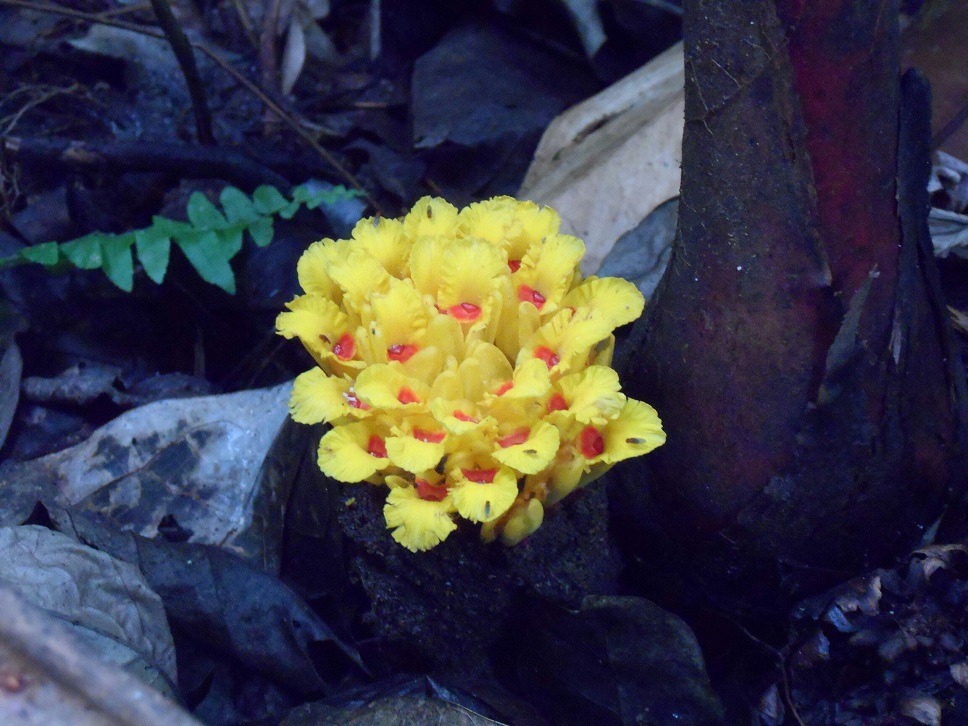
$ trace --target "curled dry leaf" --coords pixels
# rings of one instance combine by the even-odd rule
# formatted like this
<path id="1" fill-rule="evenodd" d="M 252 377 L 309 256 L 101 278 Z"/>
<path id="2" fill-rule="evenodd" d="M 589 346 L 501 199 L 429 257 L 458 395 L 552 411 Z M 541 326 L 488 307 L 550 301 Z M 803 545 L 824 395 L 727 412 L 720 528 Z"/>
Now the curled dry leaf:
<path id="1" fill-rule="evenodd" d="M 7 725 L 34 726 L 51 726 L 63 724 L 74 726 L 134 725 L 145 726 L 199 726 L 199 722 L 177 706 L 117 666 L 105 663 L 93 656 L 89 647 L 64 621 L 28 602 L 9 586 L 0 581 L 0 670 L 0 723 Z"/>
<path id="2" fill-rule="evenodd" d="M 925 695 L 915 695 L 903 699 L 900 704 L 900 710 L 903 715 L 913 719 L 917 722 L 926 726 L 941 726 L 941 705 L 937 699 L 931 696 Z"/>
<path id="3" fill-rule="evenodd" d="M 165 679 L 172 684 L 177 680 L 174 647 L 161 599 L 150 589 L 138 568 L 78 542 L 63 534 L 37 526 L 0 527 L 0 580 L 13 587 L 30 602 L 70 623 L 79 636 L 101 660 L 121 666 L 157 689 L 166 690 Z"/>
<path id="4" fill-rule="evenodd" d="M 681 43 L 664 52 L 638 70 L 598 94 L 564 112 L 550 124 L 543 135 L 517 197 L 549 205 L 562 213 L 562 231 L 583 238 L 588 249 L 581 265 L 584 275 L 594 273 L 618 238 L 644 220 L 656 207 L 679 194 L 684 105 L 684 63 Z"/>

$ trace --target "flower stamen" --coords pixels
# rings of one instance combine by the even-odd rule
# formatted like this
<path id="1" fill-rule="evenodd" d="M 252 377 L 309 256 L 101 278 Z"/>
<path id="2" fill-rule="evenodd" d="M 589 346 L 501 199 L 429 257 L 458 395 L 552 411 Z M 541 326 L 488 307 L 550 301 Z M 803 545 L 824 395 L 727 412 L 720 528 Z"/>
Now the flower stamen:
<path id="1" fill-rule="evenodd" d="M 560 357 L 552 350 L 546 346 L 539 346 L 534 351 L 534 357 L 543 360 L 546 364 L 549 370 L 560 363 Z"/>
<path id="2" fill-rule="evenodd" d="M 384 439 L 374 434 L 369 437 L 367 448 L 367 452 L 372 456 L 379 458 L 388 458 L 388 456 Z"/>
<path id="3" fill-rule="evenodd" d="M 355 341 L 352 335 L 347 332 L 342 335 L 333 347 L 333 353 L 342 360 L 349 360 L 353 358 L 355 354 Z"/>
<path id="4" fill-rule="evenodd" d="M 425 442 L 437 444 L 442 442 L 446 435 L 445 432 L 431 432 L 416 428 L 413 428 L 413 437 L 418 440 Z"/>
<path id="5" fill-rule="evenodd" d="M 397 396 L 397 400 L 402 404 L 421 403 L 421 400 L 415 392 L 408 387 L 404 386 L 399 389 Z"/>
<path id="6" fill-rule="evenodd" d="M 580 450 L 583 456 L 589 459 L 595 458 L 601 455 L 605 449 L 605 442 L 600 432 L 593 426 L 589 425 L 584 428 L 580 435 Z"/>
<path id="7" fill-rule="evenodd" d="M 468 322 L 476 320 L 481 315 L 481 309 L 479 306 L 469 302 L 463 302 L 459 304 L 451 306 L 448 310 L 449 314 L 460 322 Z"/>
<path id="8" fill-rule="evenodd" d="M 520 301 L 532 303 L 540 311 L 546 301 L 546 298 L 538 291 L 527 285 L 522 284 L 519 288 L 518 293 L 518 297 Z"/>
<path id="9" fill-rule="evenodd" d="M 530 435 L 530 429 L 527 427 L 523 427 L 516 430 L 512 433 L 504 437 L 496 440 L 500 447 L 505 448 L 523 443 L 529 439 Z"/>
<path id="10" fill-rule="evenodd" d="M 462 468 L 461 471 L 468 481 L 480 484 L 488 484 L 493 483 L 498 472 L 497 468 L 483 470 L 467 469 Z"/>
<path id="11" fill-rule="evenodd" d="M 387 348 L 387 356 L 389 360 L 405 363 L 418 351 L 418 346 L 409 344 L 394 344 Z"/>

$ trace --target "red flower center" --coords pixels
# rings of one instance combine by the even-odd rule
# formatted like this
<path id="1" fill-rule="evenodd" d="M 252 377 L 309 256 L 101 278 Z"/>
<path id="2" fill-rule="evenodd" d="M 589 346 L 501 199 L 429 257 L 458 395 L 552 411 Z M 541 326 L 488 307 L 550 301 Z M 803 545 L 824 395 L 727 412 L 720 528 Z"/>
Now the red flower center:
<path id="1" fill-rule="evenodd" d="M 605 442 L 600 432 L 593 426 L 589 425 L 584 428 L 580 435 L 580 449 L 583 456 L 590 459 L 594 458 L 602 454 L 605 449 Z"/>
<path id="2" fill-rule="evenodd" d="M 367 450 L 370 455 L 379 458 L 388 458 L 386 447 L 384 439 L 376 435 L 371 435 L 368 441 Z"/>
<path id="3" fill-rule="evenodd" d="M 415 485 L 416 493 L 419 498 L 426 501 L 434 501 L 438 502 L 443 500 L 447 496 L 447 491 L 446 487 L 433 485 L 422 479 L 415 479 Z"/>
<path id="4" fill-rule="evenodd" d="M 548 402 L 547 409 L 549 413 L 558 410 L 565 410 L 568 408 L 568 404 L 563 394 L 556 392 L 551 397 Z"/>
<path id="5" fill-rule="evenodd" d="M 518 296 L 520 301 L 533 303 L 539 310 L 542 308 L 546 301 L 545 297 L 539 292 L 526 285 L 520 285 L 518 292 Z"/>
<path id="6" fill-rule="evenodd" d="M 508 267 L 512 273 L 517 272 L 521 265 L 521 260 L 508 260 Z"/>
<path id="7" fill-rule="evenodd" d="M 445 437 L 445 432 L 431 432 L 416 428 L 413 428 L 413 437 L 418 440 L 436 444 L 442 442 Z"/>
<path id="8" fill-rule="evenodd" d="M 333 353 L 339 358 L 343 360 L 349 360 L 353 358 L 355 354 L 355 341 L 353 337 L 350 333 L 344 333 L 333 347 Z"/>
<path id="9" fill-rule="evenodd" d="M 451 306 L 448 310 L 451 316 L 461 322 L 467 322 L 475 320 L 481 315 L 481 308 L 477 305 L 468 302 L 464 302 L 457 305 Z"/>
<path id="10" fill-rule="evenodd" d="M 501 396 L 505 393 L 513 388 L 513 381 L 508 381 L 504 383 L 496 390 L 495 395 Z"/>
<path id="11" fill-rule="evenodd" d="M 405 362 L 411 358 L 418 350 L 418 346 L 409 344 L 396 344 L 391 346 L 387 350 L 387 355 L 389 360 Z"/>
<path id="12" fill-rule="evenodd" d="M 455 410 L 453 414 L 454 417 L 461 421 L 475 423 L 479 423 L 479 419 L 474 418 L 460 410 Z"/>
<path id="13" fill-rule="evenodd" d="M 405 386 L 400 388 L 397 397 L 398 401 L 404 404 L 417 403 L 421 403 L 420 399 L 414 391 L 408 387 Z"/>
<path id="14" fill-rule="evenodd" d="M 543 360 L 549 369 L 552 368 L 560 362 L 560 358 L 556 353 L 546 346 L 540 346 L 534 350 L 534 357 Z"/>
<path id="15" fill-rule="evenodd" d="M 485 483 L 492 483 L 498 472 L 498 468 L 481 470 L 469 469 L 460 469 L 467 480 L 476 483 L 484 484 Z"/>
<path id="16" fill-rule="evenodd" d="M 497 443 L 503 448 L 523 443 L 527 441 L 530 435 L 530 428 L 524 427 L 516 430 L 510 434 L 502 438 L 498 439 Z"/>

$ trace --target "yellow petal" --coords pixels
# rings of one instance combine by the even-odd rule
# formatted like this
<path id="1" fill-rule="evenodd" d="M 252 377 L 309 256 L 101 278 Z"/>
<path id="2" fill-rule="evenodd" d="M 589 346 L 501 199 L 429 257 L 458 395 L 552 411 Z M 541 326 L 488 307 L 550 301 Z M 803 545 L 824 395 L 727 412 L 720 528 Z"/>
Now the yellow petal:
<path id="1" fill-rule="evenodd" d="M 403 224 L 405 234 L 411 239 L 415 241 L 423 237 L 448 235 L 452 232 L 457 220 L 458 214 L 457 208 L 442 199 L 425 196 L 418 201 L 404 219 Z"/>
<path id="2" fill-rule="evenodd" d="M 497 248 L 507 248 L 510 238 L 519 236 L 521 224 L 516 218 L 519 203 L 510 196 L 499 196 L 471 204 L 459 212 L 457 227 L 461 236 L 481 238 Z"/>
<path id="3" fill-rule="evenodd" d="M 342 248 L 346 251 L 329 266 L 329 276 L 342 289 L 344 306 L 360 311 L 373 293 L 384 293 L 389 289 L 391 277 L 379 261 L 361 248 L 348 245 Z"/>
<path id="4" fill-rule="evenodd" d="M 481 341 L 474 341 L 468 348 L 468 357 L 459 365 L 458 374 L 462 383 L 465 398 L 480 401 L 487 392 L 500 386 L 511 378 L 513 373 L 512 367 L 506 356 L 494 345 Z"/>
<path id="5" fill-rule="evenodd" d="M 433 403 L 450 401 L 454 401 L 461 398 L 463 394 L 463 388 L 459 377 L 456 370 L 444 370 L 437 376 L 432 384 L 430 398 Z"/>
<path id="6" fill-rule="evenodd" d="M 500 250 L 484 241 L 474 238 L 451 241 L 445 249 L 439 270 L 440 280 L 437 297 L 437 304 L 444 310 L 463 304 L 470 304 L 482 308 L 486 299 L 495 288 L 495 278 L 503 274 L 508 274 L 505 258 Z"/>
<path id="7" fill-rule="evenodd" d="M 371 450 L 378 451 L 378 447 L 374 441 L 374 437 L 382 443 L 382 439 L 367 421 L 338 425 L 325 434 L 320 442 L 318 454 L 318 463 L 322 471 L 329 476 L 342 482 L 359 482 L 390 466 L 390 459 L 369 453 Z"/>
<path id="8" fill-rule="evenodd" d="M 384 218 L 369 218 L 358 221 L 352 232 L 352 238 L 369 254 L 378 260 L 390 275 L 400 279 L 405 275 L 410 251 L 410 241 L 404 234 L 403 224 L 399 220 Z"/>
<path id="9" fill-rule="evenodd" d="M 359 373 L 355 383 L 355 392 L 359 399 L 374 408 L 394 410 L 410 407 L 411 411 L 420 411 L 428 403 L 430 387 L 421 381 L 407 376 L 402 373 L 398 364 L 376 364 L 367 367 Z"/>
<path id="10" fill-rule="evenodd" d="M 515 292 L 522 301 L 536 300 L 533 304 L 543 313 L 552 313 L 557 310 L 566 294 L 571 288 L 575 273 L 585 249 L 584 243 L 578 238 L 567 235 L 556 234 L 534 243 L 522 260 L 518 271 L 513 277 Z M 539 294 L 538 298 L 534 298 L 534 293 Z"/>
<path id="11" fill-rule="evenodd" d="M 413 245 L 410 257 L 410 275 L 415 287 L 422 295 L 426 295 L 435 300 L 439 291 L 441 276 L 440 271 L 445 252 L 449 244 L 449 240 L 443 237 L 425 237 L 417 240 Z"/>
<path id="12" fill-rule="evenodd" d="M 474 522 L 486 522 L 498 518 L 511 506 L 518 494 L 517 480 L 515 475 L 509 468 L 501 466 L 497 470 L 491 482 L 480 482 L 468 480 L 460 468 L 456 470 L 451 495 L 459 515 Z"/>
<path id="13" fill-rule="evenodd" d="M 461 361 L 464 357 L 464 336 L 460 324 L 451 315 L 433 315 L 428 324 L 425 334 L 425 344 L 438 347 L 444 360 L 451 357 Z"/>
<path id="14" fill-rule="evenodd" d="M 329 277 L 328 268 L 332 261 L 338 254 L 339 244 L 331 239 L 326 239 L 310 245 L 300 257 L 297 263 L 297 276 L 300 285 L 305 292 L 333 299 L 338 303 L 341 298 L 341 291 L 334 281 Z"/>
<path id="15" fill-rule="evenodd" d="M 276 321 L 277 332 L 287 338 L 297 337 L 318 363 L 331 372 L 341 374 L 349 370 L 358 370 L 364 366 L 356 340 L 352 333 L 352 321 L 334 302 L 321 296 L 308 294 L 298 297 L 286 305 L 291 311 L 278 314 Z M 350 351 L 338 355 L 336 351 Z"/>
<path id="16" fill-rule="evenodd" d="M 348 395 L 353 382 L 345 378 L 326 375 L 320 368 L 314 368 L 301 374 L 295 379 L 289 403 L 290 413 L 294 421 L 305 424 L 328 423 L 349 415 L 364 415 L 360 409 L 350 406 Z"/>
<path id="17" fill-rule="evenodd" d="M 554 210 L 548 207 L 541 207 L 530 201 L 519 201 L 515 216 L 516 224 L 513 231 L 519 231 L 519 236 L 512 238 L 508 251 L 509 259 L 522 259 L 532 245 L 548 237 L 558 234 L 560 227 L 560 217 Z"/>
<path id="18" fill-rule="evenodd" d="M 563 305 L 575 308 L 577 320 L 589 317 L 605 320 L 612 330 L 635 320 L 642 314 L 644 307 L 644 297 L 634 284 L 624 279 L 611 277 L 605 278 L 590 277 L 566 296 Z"/>
<path id="19" fill-rule="evenodd" d="M 320 345 L 321 335 L 333 340 L 338 339 L 340 334 L 346 330 L 349 324 L 349 319 L 332 300 L 315 294 L 308 294 L 297 297 L 285 306 L 291 311 L 280 313 L 276 320 L 277 333 L 288 339 L 298 337 L 307 347 Z"/>
<path id="20" fill-rule="evenodd" d="M 627 399 L 621 413 L 606 425 L 603 432 L 605 443 L 605 450 L 602 460 L 608 464 L 648 453 L 664 443 L 666 436 L 656 411 L 651 405 L 632 399 Z"/>
<path id="21" fill-rule="evenodd" d="M 618 375 L 613 369 L 603 366 L 590 366 L 584 370 L 561 378 L 558 384 L 568 406 L 566 413 L 581 422 L 604 424 L 606 420 L 617 416 L 625 404 L 625 396 L 621 393 Z"/>
<path id="22" fill-rule="evenodd" d="M 548 493 L 545 502 L 546 506 L 550 506 L 556 503 L 579 487 L 588 463 L 580 456 L 562 458 L 551 470 L 546 484 Z"/>
<path id="23" fill-rule="evenodd" d="M 386 293 L 374 293 L 370 299 L 375 324 L 382 333 L 382 338 L 387 348 L 394 345 L 419 344 L 422 340 L 429 318 L 420 294 L 408 283 L 393 278 Z"/>
<path id="24" fill-rule="evenodd" d="M 481 412 L 477 404 L 467 399 L 447 399 L 440 398 L 431 400 L 430 409 L 434 417 L 447 432 L 456 436 L 463 436 L 478 431 L 482 437 L 487 432 L 496 429 L 496 421 L 492 418 Z"/>
<path id="25" fill-rule="evenodd" d="M 445 453 L 445 444 L 419 440 L 412 435 L 390 436 L 386 440 L 386 448 L 390 459 L 393 464 L 412 473 L 420 473 L 436 467 Z"/>
<path id="26" fill-rule="evenodd" d="M 526 359 L 535 358 L 545 361 L 549 369 L 559 374 L 564 374 L 583 368 L 597 345 L 608 338 L 610 331 L 608 324 L 600 319 L 574 320 L 570 310 L 565 309 L 560 311 L 546 323 L 539 328 L 519 353 L 516 365 L 521 365 Z"/>
<path id="27" fill-rule="evenodd" d="M 543 521 L 544 509 L 540 501 L 532 498 L 526 502 L 515 506 L 503 528 L 501 535 L 502 543 L 508 546 L 515 546 L 539 528 Z"/>
<path id="28" fill-rule="evenodd" d="M 551 382 L 549 371 L 544 361 L 532 358 L 525 360 L 513 370 L 512 387 L 501 394 L 504 399 L 518 399 L 542 397 L 550 390 Z"/>
<path id="29" fill-rule="evenodd" d="M 457 528 L 451 516 L 453 506 L 448 495 L 443 501 L 429 501 L 420 499 L 413 487 L 398 487 L 390 489 L 383 511 L 388 528 L 393 529 L 392 535 L 394 539 L 412 552 L 425 551 L 431 549 L 449 536 Z"/>
<path id="30" fill-rule="evenodd" d="M 559 445 L 559 430 L 553 425 L 544 421 L 539 421 L 534 425 L 525 441 L 505 447 L 499 445 L 492 453 L 492 457 L 522 474 L 534 474 L 542 470 L 550 463 L 557 453 Z"/>

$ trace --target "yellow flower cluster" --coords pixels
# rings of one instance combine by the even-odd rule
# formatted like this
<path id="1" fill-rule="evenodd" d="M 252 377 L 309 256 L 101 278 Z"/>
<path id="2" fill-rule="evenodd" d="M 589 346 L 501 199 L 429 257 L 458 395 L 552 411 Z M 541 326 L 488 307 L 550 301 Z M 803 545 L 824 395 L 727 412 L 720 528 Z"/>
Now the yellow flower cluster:
<path id="1" fill-rule="evenodd" d="M 319 444 L 318 461 L 323 472 L 339 481 L 385 484 L 390 488 L 383 513 L 395 540 L 414 552 L 434 547 L 456 529 L 456 516 L 481 524 L 483 539 L 515 544 L 540 526 L 545 508 L 598 476 L 617 461 L 647 453 L 666 440 L 653 407 L 625 397 L 611 363 L 614 329 L 639 317 L 645 302 L 633 284 L 617 278 L 582 278 L 578 267 L 585 248 L 580 239 L 559 233 L 560 217 L 551 209 L 501 196 L 459 210 L 441 199 L 425 197 L 402 220 L 366 219 L 357 224 L 350 240 L 324 240 L 312 245 L 298 261 L 298 278 L 303 291 L 276 320 L 279 334 L 300 340 L 319 365 L 296 378 L 289 409 L 295 422 L 333 424 Z"/>

